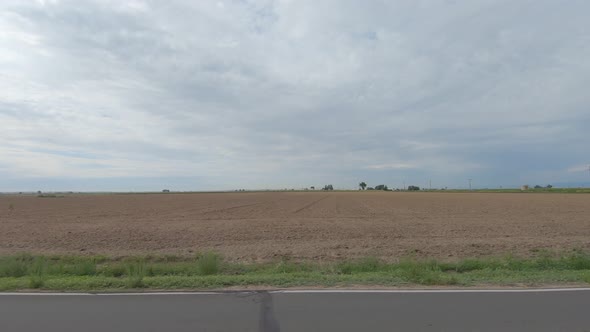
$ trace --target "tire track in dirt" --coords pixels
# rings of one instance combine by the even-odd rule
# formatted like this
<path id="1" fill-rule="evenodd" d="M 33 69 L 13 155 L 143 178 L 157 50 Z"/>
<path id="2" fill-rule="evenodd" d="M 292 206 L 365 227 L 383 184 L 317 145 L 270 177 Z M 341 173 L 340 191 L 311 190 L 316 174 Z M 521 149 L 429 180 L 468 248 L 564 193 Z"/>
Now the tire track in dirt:
<path id="1" fill-rule="evenodd" d="M 225 212 L 235 209 L 252 206 L 268 203 L 269 202 L 255 202 L 257 203 L 253 203 L 240 205 L 224 208 L 211 210 L 203 212 L 203 214 L 208 214 L 212 213 Z"/>
<path id="2" fill-rule="evenodd" d="M 313 206 L 323 200 L 329 197 L 329 195 L 327 195 L 306 205 L 292 212 L 292 214 L 296 214 L 300 212 Z"/>
<path id="3" fill-rule="evenodd" d="M 203 212 L 203 214 L 207 214 L 231 211 L 237 209 L 254 206 L 258 205 L 271 204 L 287 200 L 283 198 L 279 199 L 278 199 L 271 201 L 261 201 L 253 203 L 245 204 L 238 205 L 224 208 L 220 208 Z"/>

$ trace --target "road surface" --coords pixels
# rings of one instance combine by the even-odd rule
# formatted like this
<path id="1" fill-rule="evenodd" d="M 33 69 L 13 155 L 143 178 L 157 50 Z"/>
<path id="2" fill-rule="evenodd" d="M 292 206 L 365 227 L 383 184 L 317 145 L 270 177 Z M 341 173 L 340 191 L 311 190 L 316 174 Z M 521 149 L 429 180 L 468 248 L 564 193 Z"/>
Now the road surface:
<path id="1" fill-rule="evenodd" d="M 427 291 L 420 292 L 408 291 L 379 292 L 373 291 L 339 292 L 329 291 L 265 292 L 197 293 L 132 295 L 128 294 L 102 295 L 83 294 L 71 295 L 26 295 L 0 294 L 0 331 L 36 331 L 53 332 L 76 331 L 249 331 L 265 332 L 286 331 L 566 331 L 590 331 L 590 289 L 573 291 Z"/>

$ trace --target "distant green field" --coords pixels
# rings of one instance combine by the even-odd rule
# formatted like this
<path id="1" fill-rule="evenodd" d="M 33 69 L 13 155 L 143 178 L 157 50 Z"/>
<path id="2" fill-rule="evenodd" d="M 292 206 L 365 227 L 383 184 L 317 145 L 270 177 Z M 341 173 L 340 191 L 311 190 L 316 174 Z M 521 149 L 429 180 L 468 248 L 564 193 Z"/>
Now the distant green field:
<path id="1" fill-rule="evenodd" d="M 135 192 L 53 192 L 41 194 L 33 193 L 3 193 L 9 195 L 19 195 L 28 196 L 35 195 L 41 198 L 62 198 L 71 195 L 137 195 L 166 194 L 209 194 L 240 193 L 284 192 L 326 192 L 320 189 L 313 190 L 293 189 L 284 190 L 276 189 L 269 189 L 267 190 L 248 190 L 240 191 L 236 190 L 216 191 L 171 191 L 165 193 L 161 191 Z M 426 192 L 455 193 L 575 193 L 590 193 L 590 188 L 553 188 L 549 189 L 545 188 L 536 189 L 532 188 L 524 191 L 518 188 L 488 189 L 475 189 L 471 190 L 467 189 L 424 189 L 417 191 L 400 190 L 400 189 L 387 190 L 390 192 L 413 192 L 411 193 Z M 329 192 L 361 192 L 357 189 L 337 189 Z M 365 190 L 362 192 L 382 192 L 378 190 Z"/>
<path id="2" fill-rule="evenodd" d="M 96 291 L 180 289 L 221 289 L 231 287 L 280 287 L 312 286 L 331 287 L 365 286 L 400 287 L 431 286 L 453 286 L 470 287 L 488 285 L 508 286 L 585 285 L 590 284 L 590 254 L 580 251 L 572 251 L 561 254 L 540 252 L 533 258 L 516 258 L 509 255 L 500 258 L 466 259 L 455 262 L 443 262 L 432 260 L 403 259 L 396 263 L 386 263 L 372 257 L 356 260 L 324 263 L 318 262 L 307 263 L 284 261 L 260 264 L 242 264 L 225 262 L 215 253 L 207 253 L 191 258 L 172 256 L 152 256 L 117 258 L 98 256 L 35 256 L 26 254 L 0 257 L 0 291 L 36 290 L 69 291 Z"/>
<path id="3" fill-rule="evenodd" d="M 435 190 L 425 190 L 431 192 L 448 192 L 452 193 L 463 192 L 488 193 L 590 193 L 590 188 L 550 188 L 552 189 L 543 188 L 537 189 L 531 188 L 527 190 L 515 189 L 476 189 L 472 190 L 462 189 Z"/>

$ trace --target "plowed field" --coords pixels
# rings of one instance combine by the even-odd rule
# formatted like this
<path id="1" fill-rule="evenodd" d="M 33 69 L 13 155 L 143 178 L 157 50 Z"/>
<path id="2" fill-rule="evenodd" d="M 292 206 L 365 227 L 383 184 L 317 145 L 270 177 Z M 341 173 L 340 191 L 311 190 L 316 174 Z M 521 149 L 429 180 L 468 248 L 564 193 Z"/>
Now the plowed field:
<path id="1" fill-rule="evenodd" d="M 590 195 L 578 194 L 426 193 L 371 192 L 256 192 L 250 193 L 140 194 L 112 195 L 69 195 L 59 198 L 41 198 L 34 196 L 14 196 L 0 195 L 0 255 L 18 252 L 127 255 L 132 254 L 174 254 L 187 255 L 206 250 L 215 250 L 230 260 L 263 261 L 281 258 L 328 260 L 374 255 L 391 261 L 409 255 L 447 259 L 481 256 L 512 254 L 526 256 L 539 249 L 564 250 L 577 248 L 590 250 Z"/>

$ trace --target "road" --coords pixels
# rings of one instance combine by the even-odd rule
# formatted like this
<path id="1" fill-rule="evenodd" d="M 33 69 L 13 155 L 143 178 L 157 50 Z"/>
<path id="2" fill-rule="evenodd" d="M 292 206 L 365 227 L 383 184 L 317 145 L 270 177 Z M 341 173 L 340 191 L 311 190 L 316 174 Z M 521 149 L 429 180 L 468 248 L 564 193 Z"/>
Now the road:
<path id="1" fill-rule="evenodd" d="M 243 331 L 273 332 L 284 331 L 566 331 L 590 331 L 590 289 L 573 291 L 425 291 L 421 292 L 407 291 L 382 292 L 368 291 L 339 292 L 329 291 L 201 293 L 132 295 L 128 294 L 101 295 L 83 294 L 71 295 L 0 294 L 0 331 L 36 331 L 53 332 L 76 331 Z"/>

